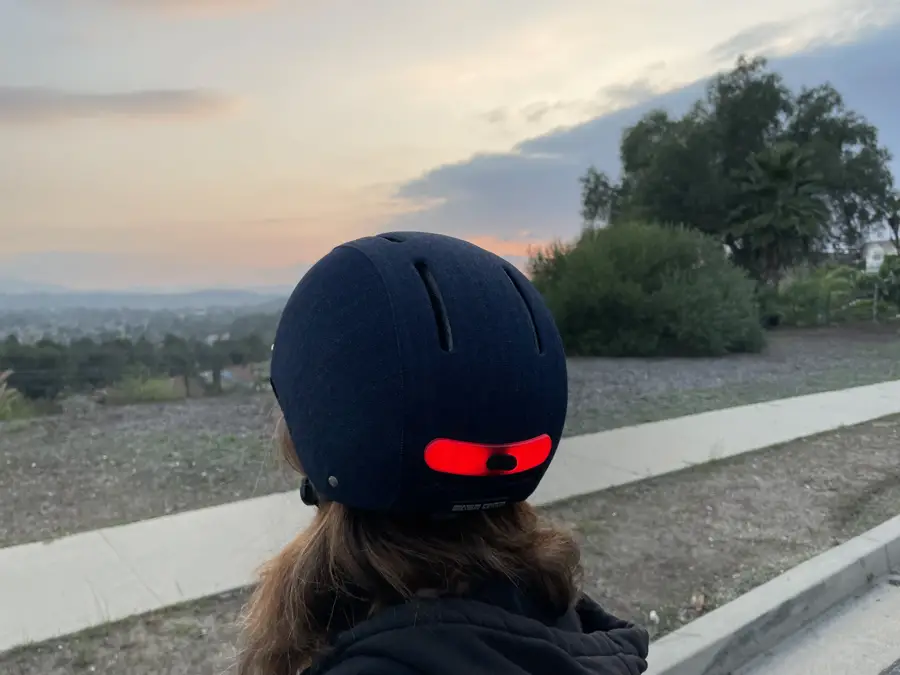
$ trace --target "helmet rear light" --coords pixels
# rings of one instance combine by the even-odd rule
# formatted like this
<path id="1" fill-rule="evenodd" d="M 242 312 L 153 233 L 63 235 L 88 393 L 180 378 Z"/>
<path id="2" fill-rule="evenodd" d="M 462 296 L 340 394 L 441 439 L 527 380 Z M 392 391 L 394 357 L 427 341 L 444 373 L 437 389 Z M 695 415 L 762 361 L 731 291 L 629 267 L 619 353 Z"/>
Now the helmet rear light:
<path id="1" fill-rule="evenodd" d="M 436 439 L 427 445 L 424 455 L 426 465 L 435 472 L 460 476 L 492 476 L 517 474 L 536 468 L 548 460 L 552 450 L 552 441 L 549 435 L 545 434 L 529 440 L 508 444 L 482 444 L 446 439 Z"/>

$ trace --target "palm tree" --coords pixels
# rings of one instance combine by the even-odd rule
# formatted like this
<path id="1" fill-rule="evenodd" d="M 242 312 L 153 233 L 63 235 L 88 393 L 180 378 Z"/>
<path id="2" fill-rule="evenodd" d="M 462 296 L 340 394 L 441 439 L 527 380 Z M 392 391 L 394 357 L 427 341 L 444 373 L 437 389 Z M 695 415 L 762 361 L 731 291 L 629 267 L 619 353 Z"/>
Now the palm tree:
<path id="1" fill-rule="evenodd" d="M 779 142 L 749 157 L 746 168 L 735 176 L 737 183 L 736 205 L 731 214 L 729 232 L 738 243 L 737 248 L 743 253 L 741 262 L 761 281 L 777 285 L 786 269 L 809 258 L 821 239 L 822 228 L 826 226 L 828 214 L 824 198 L 823 175 L 814 169 L 812 153 L 793 142 Z"/>

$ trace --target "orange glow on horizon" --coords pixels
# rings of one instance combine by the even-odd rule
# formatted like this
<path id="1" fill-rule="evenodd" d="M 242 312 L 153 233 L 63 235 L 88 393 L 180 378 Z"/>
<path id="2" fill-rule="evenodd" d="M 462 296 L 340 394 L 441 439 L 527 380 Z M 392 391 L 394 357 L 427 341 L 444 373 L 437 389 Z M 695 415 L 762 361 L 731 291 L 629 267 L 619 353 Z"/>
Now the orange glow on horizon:
<path id="1" fill-rule="evenodd" d="M 505 239 L 490 235 L 482 235 L 474 237 L 469 237 L 468 241 L 497 255 L 504 257 L 529 257 L 533 249 L 547 245 L 548 241 L 540 239 L 529 238 L 521 239 Z"/>

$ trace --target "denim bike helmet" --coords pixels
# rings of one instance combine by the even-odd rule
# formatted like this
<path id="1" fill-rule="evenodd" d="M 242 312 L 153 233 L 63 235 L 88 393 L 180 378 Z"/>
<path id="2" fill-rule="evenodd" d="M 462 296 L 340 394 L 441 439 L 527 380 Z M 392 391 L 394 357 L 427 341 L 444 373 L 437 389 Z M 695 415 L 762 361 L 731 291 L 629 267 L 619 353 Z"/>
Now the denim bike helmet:
<path id="1" fill-rule="evenodd" d="M 367 237 L 338 246 L 305 273 L 283 310 L 272 351 L 271 382 L 304 473 L 304 502 L 333 501 L 351 508 L 401 514 L 448 514 L 489 509 L 527 499 L 535 490 L 553 458 L 562 434 L 567 408 L 567 369 L 561 338 L 544 300 L 523 274 L 505 260 L 470 243 L 444 235 L 410 232 Z"/>

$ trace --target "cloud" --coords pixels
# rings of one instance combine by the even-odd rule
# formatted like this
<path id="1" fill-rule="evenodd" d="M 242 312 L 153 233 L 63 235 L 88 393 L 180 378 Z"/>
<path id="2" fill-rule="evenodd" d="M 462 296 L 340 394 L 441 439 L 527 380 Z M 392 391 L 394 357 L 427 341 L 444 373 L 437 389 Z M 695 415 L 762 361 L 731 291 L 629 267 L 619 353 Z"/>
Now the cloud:
<path id="1" fill-rule="evenodd" d="M 900 8 L 894 0 L 853 0 L 826 12 L 815 12 L 787 21 L 770 21 L 746 28 L 710 49 L 708 54 L 718 66 L 730 66 L 740 55 L 777 57 L 859 41 L 871 33 L 892 25 L 900 18 Z"/>
<path id="2" fill-rule="evenodd" d="M 237 12 L 258 11 L 266 9 L 278 4 L 280 0 L 94 0 L 94 4 L 101 4 L 118 9 L 143 11 L 190 16 L 206 16 Z"/>
<path id="3" fill-rule="evenodd" d="M 681 115 L 704 91 L 707 81 L 699 81 L 676 91 L 644 100 L 640 104 L 522 142 L 506 153 L 473 156 L 467 161 L 441 166 L 399 187 L 397 198 L 425 207 L 394 219 L 390 228 L 421 229 L 467 237 L 493 237 L 514 242 L 523 240 L 519 233 L 525 230 L 536 241 L 572 236 L 579 231 L 580 177 L 591 163 L 615 176 L 619 169 L 619 144 L 623 130 L 637 122 L 649 110 L 661 107 Z M 900 156 L 900 124 L 895 115 L 900 106 L 900 92 L 890 85 L 900 80 L 900 24 L 875 32 L 866 33 L 858 42 L 814 49 L 807 53 L 774 60 L 772 64 L 791 86 L 814 85 L 829 81 L 844 95 L 847 105 L 863 114 L 880 129 L 882 142 Z M 723 55 L 730 49 L 725 44 L 749 46 L 753 36 L 766 34 L 763 29 L 737 36 L 718 48 Z M 638 98 L 648 93 L 640 80 L 610 93 Z M 491 113 L 498 123 L 517 112 L 498 111 Z"/>
<path id="4" fill-rule="evenodd" d="M 491 125 L 501 125 L 520 120 L 533 125 L 544 125 L 550 117 L 573 118 L 595 117 L 637 104 L 658 94 L 665 89 L 665 82 L 658 76 L 665 67 L 665 63 L 657 63 L 646 69 L 647 75 L 626 83 L 618 83 L 602 87 L 592 97 L 579 99 L 541 100 L 531 102 L 517 109 L 496 108 L 482 114 L 481 119 Z"/>
<path id="5" fill-rule="evenodd" d="M 784 21 L 780 22 L 767 22 L 750 27 L 715 45 L 709 52 L 715 63 L 733 63 L 741 54 L 755 55 L 769 48 L 780 39 L 788 35 L 794 27 L 794 22 Z"/>
<path id="6" fill-rule="evenodd" d="M 91 117 L 117 117 L 137 119 L 175 118 L 207 116 L 224 112 L 234 104 L 233 100 L 218 93 L 204 90 L 150 90 L 109 93 L 96 93 L 76 92 L 40 87 L 22 87 L 0 86 L 0 123 L 44 123 Z"/>
<path id="7" fill-rule="evenodd" d="M 705 62 L 713 68 L 730 68 L 741 55 L 765 55 L 771 58 L 783 57 L 833 45 L 850 43 L 900 19 L 900 6 L 891 0 L 853 0 L 826 11 L 817 10 L 782 21 L 769 21 L 751 26 L 712 46 L 705 54 Z M 640 70 L 633 80 L 600 87 L 592 96 L 577 99 L 537 100 L 514 109 L 495 108 L 480 115 L 481 120 L 493 126 L 515 126 L 517 122 L 548 129 L 548 123 L 571 124 L 598 117 L 634 106 L 685 84 L 690 80 L 678 78 L 679 64 L 657 61 Z"/>

